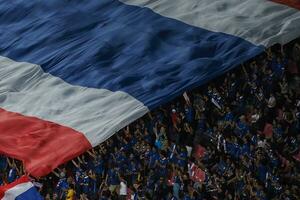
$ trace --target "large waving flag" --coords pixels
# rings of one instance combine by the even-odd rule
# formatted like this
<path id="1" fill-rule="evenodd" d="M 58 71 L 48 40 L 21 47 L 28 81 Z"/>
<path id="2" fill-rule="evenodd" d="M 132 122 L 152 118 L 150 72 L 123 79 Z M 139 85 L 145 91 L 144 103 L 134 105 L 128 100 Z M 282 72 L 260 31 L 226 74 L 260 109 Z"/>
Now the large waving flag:
<path id="1" fill-rule="evenodd" d="M 22 0 L 9 1 L 0 0 L 0 153 L 22 160 L 28 172 L 35 176 L 45 175 L 56 167 L 104 141 L 125 126 L 142 116 L 150 110 L 169 101 L 185 91 L 198 86 L 228 71 L 243 62 L 263 52 L 265 48 L 277 43 L 287 43 L 300 35 L 300 20 L 299 3 L 290 1 L 246 0 L 102 0 L 71 0 L 32 1 Z"/>
<path id="2" fill-rule="evenodd" d="M 0 186 L 0 199 L 3 200 L 41 200 L 43 199 L 37 190 L 27 176 L 22 176 L 22 177 L 14 182 L 4 186 Z"/>

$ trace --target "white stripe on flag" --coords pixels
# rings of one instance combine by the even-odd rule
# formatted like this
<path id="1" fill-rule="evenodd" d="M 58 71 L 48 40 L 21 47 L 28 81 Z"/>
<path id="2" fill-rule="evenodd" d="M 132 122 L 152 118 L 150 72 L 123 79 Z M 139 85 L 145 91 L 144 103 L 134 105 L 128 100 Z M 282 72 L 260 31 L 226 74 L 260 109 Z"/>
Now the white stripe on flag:
<path id="1" fill-rule="evenodd" d="M 84 134 L 93 147 L 107 139 L 123 127 L 141 117 L 149 111 L 147 107 L 142 103 L 126 93 L 118 91 L 114 92 L 104 89 L 97 89 L 78 86 L 74 86 L 65 82 L 61 79 L 44 72 L 40 66 L 24 62 L 16 62 L 10 59 L 0 56 L 0 107 L 9 111 L 19 113 L 27 116 L 31 116 L 72 128 Z"/>

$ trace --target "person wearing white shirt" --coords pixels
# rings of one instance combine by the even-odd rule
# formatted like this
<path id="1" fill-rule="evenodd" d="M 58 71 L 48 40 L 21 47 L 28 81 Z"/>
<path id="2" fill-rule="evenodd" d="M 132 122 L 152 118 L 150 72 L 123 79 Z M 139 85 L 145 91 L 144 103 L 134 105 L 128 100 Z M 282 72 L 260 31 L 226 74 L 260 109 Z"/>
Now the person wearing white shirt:
<path id="1" fill-rule="evenodd" d="M 126 200 L 127 194 L 127 186 L 126 182 L 122 177 L 120 180 L 120 187 L 119 192 L 120 200 Z"/>

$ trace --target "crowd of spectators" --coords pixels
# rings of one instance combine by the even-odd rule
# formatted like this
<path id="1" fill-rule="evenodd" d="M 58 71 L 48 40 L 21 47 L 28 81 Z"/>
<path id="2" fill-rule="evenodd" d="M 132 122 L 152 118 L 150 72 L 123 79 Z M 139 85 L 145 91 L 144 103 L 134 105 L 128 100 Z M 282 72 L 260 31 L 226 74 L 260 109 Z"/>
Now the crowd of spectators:
<path id="1" fill-rule="evenodd" d="M 299 87 L 300 45 L 295 41 L 284 46 L 276 45 L 260 55 L 232 71 L 192 91 L 188 91 L 182 96 L 155 110 L 126 127 L 102 144 L 59 168 L 47 176 L 36 181 L 42 195 L 47 199 L 70 199 L 92 200 L 129 199 L 138 200 L 142 199 L 157 200 L 260 200 L 295 200 L 300 199 L 300 95 Z M 14 181 L 23 171 L 19 161 L 0 156 L 0 185 L 5 183 Z"/>

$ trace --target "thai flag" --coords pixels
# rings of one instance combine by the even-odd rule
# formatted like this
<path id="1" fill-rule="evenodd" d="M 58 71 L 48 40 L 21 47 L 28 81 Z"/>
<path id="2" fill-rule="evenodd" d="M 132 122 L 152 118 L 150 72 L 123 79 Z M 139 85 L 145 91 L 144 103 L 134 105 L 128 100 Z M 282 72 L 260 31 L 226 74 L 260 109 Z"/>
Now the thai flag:
<path id="1" fill-rule="evenodd" d="M 0 187 L 0 199 L 3 200 L 41 200 L 43 199 L 33 184 L 27 176 L 22 176 L 22 177 L 18 179 L 14 182 L 7 185 L 3 186 Z"/>
<path id="2" fill-rule="evenodd" d="M 300 3 L 296 0 L 117 0 L 71 0 L 32 1 L 24 0 L 7 1 L 0 0 L 0 153 L 23 161 L 27 172 L 36 177 L 48 174 L 55 168 L 103 142 L 121 129 L 150 111 L 194 88 L 204 84 L 236 67 L 240 64 L 262 53 L 267 48 L 276 43 L 284 44 L 300 36 Z"/>

